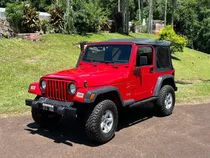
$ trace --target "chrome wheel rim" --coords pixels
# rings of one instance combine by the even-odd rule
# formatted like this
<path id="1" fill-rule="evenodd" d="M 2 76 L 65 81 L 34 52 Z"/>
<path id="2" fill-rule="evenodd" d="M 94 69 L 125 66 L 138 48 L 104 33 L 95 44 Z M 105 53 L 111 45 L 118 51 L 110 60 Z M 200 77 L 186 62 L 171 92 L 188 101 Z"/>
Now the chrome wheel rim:
<path id="1" fill-rule="evenodd" d="M 172 107 L 173 103 L 173 98 L 171 93 L 167 93 L 165 99 L 165 105 L 166 109 L 170 109 Z"/>
<path id="2" fill-rule="evenodd" d="M 101 125 L 100 123 L 101 130 L 103 133 L 107 133 L 110 132 L 113 126 L 113 120 L 114 122 L 113 114 L 110 110 L 106 110 L 102 116 L 101 121 Z"/>

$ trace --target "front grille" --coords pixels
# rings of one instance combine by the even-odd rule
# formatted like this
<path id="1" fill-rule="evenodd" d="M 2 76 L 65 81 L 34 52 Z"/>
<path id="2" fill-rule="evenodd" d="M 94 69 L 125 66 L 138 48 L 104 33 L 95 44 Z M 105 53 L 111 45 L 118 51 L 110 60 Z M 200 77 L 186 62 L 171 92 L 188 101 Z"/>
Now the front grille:
<path id="1" fill-rule="evenodd" d="M 46 94 L 46 98 L 47 97 L 51 99 L 65 101 L 68 99 L 68 94 L 67 90 L 68 82 L 63 81 L 51 80 L 47 80 Z"/>

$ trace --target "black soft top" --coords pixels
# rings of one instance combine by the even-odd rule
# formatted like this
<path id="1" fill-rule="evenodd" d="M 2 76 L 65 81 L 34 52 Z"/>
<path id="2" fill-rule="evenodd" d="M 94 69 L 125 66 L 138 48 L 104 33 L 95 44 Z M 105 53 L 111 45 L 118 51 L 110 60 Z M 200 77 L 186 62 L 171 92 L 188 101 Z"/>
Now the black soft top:
<path id="1" fill-rule="evenodd" d="M 132 42 L 136 44 L 144 45 L 148 45 L 161 46 L 166 46 L 164 47 L 170 46 L 170 42 L 168 41 L 155 40 L 147 38 L 129 38 L 125 39 L 113 39 L 105 41 L 103 42 Z"/>

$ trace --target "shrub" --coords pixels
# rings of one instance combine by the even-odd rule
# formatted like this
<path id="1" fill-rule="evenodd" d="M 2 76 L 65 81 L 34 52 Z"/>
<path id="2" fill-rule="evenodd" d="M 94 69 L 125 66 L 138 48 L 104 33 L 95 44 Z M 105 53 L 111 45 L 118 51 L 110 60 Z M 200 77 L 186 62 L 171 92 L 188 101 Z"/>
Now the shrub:
<path id="1" fill-rule="evenodd" d="M 74 12 L 76 12 L 75 17 L 75 27 L 78 33 L 94 32 L 98 32 L 101 28 L 102 24 L 106 21 L 106 17 L 103 12 L 102 10 L 96 2 L 92 3 L 82 3 L 82 4 L 79 9 Z"/>
<path id="2" fill-rule="evenodd" d="M 42 20 L 40 21 L 41 25 L 41 30 L 42 30 L 44 34 L 48 32 L 49 28 L 49 24 L 47 20 Z"/>
<path id="3" fill-rule="evenodd" d="M 26 33 L 35 33 L 36 31 L 40 31 L 40 25 L 41 27 L 40 23 L 39 14 L 35 11 L 36 10 L 29 5 L 30 4 L 25 4 L 23 8 L 22 24 L 22 25 L 23 30 L 22 31 Z"/>
<path id="4" fill-rule="evenodd" d="M 19 4 L 15 3 L 9 4 L 8 2 L 5 13 L 8 21 L 13 29 L 15 33 L 16 33 L 20 32 L 21 28 L 21 24 L 23 13 L 23 4 Z"/>
<path id="5" fill-rule="evenodd" d="M 74 19 L 75 17 L 74 12 L 72 8 L 71 8 L 65 12 L 64 17 L 63 32 L 63 33 L 70 34 L 74 32 L 75 30 L 74 23 Z"/>
<path id="6" fill-rule="evenodd" d="M 6 11 L 6 15 L 7 19 L 9 22 L 11 26 L 15 32 L 16 33 L 24 32 L 25 33 L 33 33 L 40 30 L 40 22 L 38 13 L 36 13 L 35 9 L 30 6 L 29 4 L 22 3 L 20 4 L 14 3 L 12 4 L 7 4 Z"/>
<path id="7" fill-rule="evenodd" d="M 186 46 L 187 42 L 187 40 L 183 37 L 176 34 L 172 27 L 172 26 L 169 25 L 167 26 L 163 29 L 161 30 L 159 34 L 161 36 L 157 39 L 160 40 L 166 40 L 171 42 L 171 51 L 174 52 L 183 52 L 183 48 Z"/>
<path id="8" fill-rule="evenodd" d="M 60 8 L 62 7 L 56 6 L 52 6 L 51 8 L 50 6 L 49 12 L 51 15 L 50 21 L 49 22 L 51 26 L 51 27 L 53 30 L 53 32 L 58 33 L 62 33 L 63 29 L 63 21 L 64 23 L 63 19 L 64 13 L 62 9 Z"/>

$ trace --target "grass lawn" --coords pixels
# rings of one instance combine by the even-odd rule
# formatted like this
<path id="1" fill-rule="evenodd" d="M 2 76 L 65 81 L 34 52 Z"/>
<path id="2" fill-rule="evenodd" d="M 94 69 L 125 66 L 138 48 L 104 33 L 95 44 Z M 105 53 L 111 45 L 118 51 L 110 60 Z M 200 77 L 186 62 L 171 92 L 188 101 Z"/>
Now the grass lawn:
<path id="1" fill-rule="evenodd" d="M 0 108 L 0 114 L 5 113 L 21 113 L 30 109 L 25 106 L 24 98 L 33 98 L 34 96 L 27 93 L 28 87 L 31 82 L 40 80 L 39 79 L 42 75 L 75 66 L 80 50 L 77 44 L 81 41 L 101 41 L 114 38 L 129 38 L 133 37 L 146 38 L 154 38 L 154 35 L 142 34 L 130 34 L 130 36 L 126 36 L 114 33 L 112 34 L 102 33 L 104 34 L 90 34 L 86 36 L 74 35 L 67 35 L 57 34 L 43 35 L 41 42 L 31 42 L 19 39 L 0 39 L 0 93 L 1 97 Z M 186 48 L 183 53 L 179 53 L 173 54 L 173 62 L 176 69 L 176 78 L 178 81 L 177 85 L 179 89 L 177 96 L 177 102 L 181 103 L 185 103 L 205 101 L 210 98 L 210 55 L 209 55 Z"/>

